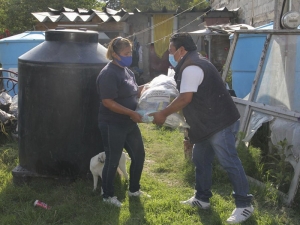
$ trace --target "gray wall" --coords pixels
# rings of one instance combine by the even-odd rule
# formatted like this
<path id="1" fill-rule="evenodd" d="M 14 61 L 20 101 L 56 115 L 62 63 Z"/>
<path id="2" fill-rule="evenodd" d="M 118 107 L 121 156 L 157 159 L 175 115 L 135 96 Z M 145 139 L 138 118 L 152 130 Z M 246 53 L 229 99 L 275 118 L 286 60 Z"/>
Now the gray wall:
<path id="1" fill-rule="evenodd" d="M 147 14 L 148 13 L 135 13 L 134 16 L 130 16 L 127 21 L 130 27 L 130 33 L 135 34 L 135 35 L 143 50 L 143 62 L 139 65 L 143 70 L 143 77 L 146 81 L 150 79 L 149 74 L 149 45 L 151 42 L 151 36 L 152 32 L 151 25 L 151 17 L 152 17 L 151 13 Z M 178 16 L 178 26 L 179 32 L 188 32 L 198 30 L 200 29 L 198 25 L 202 23 L 202 18 L 196 19 L 204 13 L 202 12 L 190 12 L 188 13 L 183 13 Z M 194 35 L 193 38 L 199 49 L 201 47 L 198 36 Z"/>
<path id="2" fill-rule="evenodd" d="M 243 23 L 257 27 L 271 22 L 275 20 L 276 7 L 284 1 L 280 0 L 210 0 L 212 8 L 217 9 L 217 8 L 226 7 L 230 10 L 236 8 L 240 8 L 238 12 L 239 18 L 238 23 Z M 292 0 L 292 10 L 299 11 L 300 7 L 300 0 Z"/>
<path id="3" fill-rule="evenodd" d="M 196 12 L 192 13 L 184 13 L 178 16 L 178 24 L 179 32 L 189 32 L 197 30 L 203 29 L 202 18 L 203 12 Z M 195 43 L 197 44 L 198 50 L 199 52 L 201 49 L 201 41 L 199 37 L 199 35 L 192 35 L 192 37 Z"/>
<path id="4" fill-rule="evenodd" d="M 141 14 L 137 13 L 133 16 L 129 17 L 128 22 L 130 26 L 131 33 L 135 35 L 131 37 L 133 38 L 135 36 L 137 40 L 142 48 L 143 52 L 142 61 L 142 63 L 139 63 L 139 67 L 144 70 L 143 71 L 143 76 L 148 76 L 149 70 L 149 54 L 148 45 L 151 41 L 151 30 L 148 30 L 149 26 L 150 26 L 150 22 L 147 14 Z"/>

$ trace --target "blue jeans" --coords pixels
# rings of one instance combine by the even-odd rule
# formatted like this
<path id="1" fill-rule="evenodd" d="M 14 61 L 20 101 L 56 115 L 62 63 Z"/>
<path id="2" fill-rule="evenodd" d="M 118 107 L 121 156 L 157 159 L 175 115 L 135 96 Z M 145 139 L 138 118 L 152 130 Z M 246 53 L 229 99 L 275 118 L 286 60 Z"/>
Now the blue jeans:
<path id="1" fill-rule="evenodd" d="M 237 151 L 235 145 L 235 136 L 238 130 L 239 126 L 239 120 L 227 128 L 220 131 L 209 138 L 199 143 L 194 144 L 193 149 L 193 153 L 192 158 L 196 168 L 196 187 L 195 185 L 196 192 L 195 197 L 200 200 L 205 202 L 209 202 L 209 199 L 212 195 L 211 189 L 212 181 L 212 167 L 213 161 L 215 154 L 221 166 L 226 170 L 228 175 L 234 191 L 233 196 L 235 199 L 235 203 L 237 208 L 246 207 L 250 206 L 252 197 L 252 195 L 248 195 L 249 187 L 247 178 L 240 160 L 237 154 Z"/>
<path id="2" fill-rule="evenodd" d="M 130 180 L 129 181 L 129 192 L 137 192 L 140 188 L 140 181 L 141 175 L 143 168 L 144 163 L 145 155 L 144 147 L 140 130 L 137 124 L 132 122 L 128 123 L 117 123 L 99 122 L 98 126 L 99 126 L 106 155 L 105 163 L 102 174 L 102 178 L 103 198 L 114 197 L 114 180 L 119 162 L 123 149 L 124 148 L 128 153 L 131 159 L 131 163 L 129 173 Z"/>

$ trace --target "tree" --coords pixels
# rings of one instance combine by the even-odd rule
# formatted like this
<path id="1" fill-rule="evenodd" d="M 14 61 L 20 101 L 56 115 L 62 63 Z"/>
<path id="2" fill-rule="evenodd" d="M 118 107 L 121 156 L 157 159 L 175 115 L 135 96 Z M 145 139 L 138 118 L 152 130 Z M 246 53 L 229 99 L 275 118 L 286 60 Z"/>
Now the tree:
<path id="1" fill-rule="evenodd" d="M 4 37 L 5 37 L 5 30 L 7 29 L 5 25 L 5 21 L 7 20 L 7 17 L 5 13 L 5 10 L 4 10 L 6 6 L 6 0 L 0 0 L 0 39 Z"/>
<path id="2" fill-rule="evenodd" d="M 175 8 L 173 1 L 167 0 L 120 0 L 121 4 L 121 7 L 129 11 L 133 11 L 136 8 L 142 11 L 146 11 L 149 9 L 156 10 L 160 10 L 164 7 L 165 7 L 169 10 L 174 10 Z"/>
<path id="3" fill-rule="evenodd" d="M 113 9 L 118 9 L 119 8 L 121 3 L 120 4 L 120 0 L 109 0 L 108 2 L 107 0 L 106 7 Z"/>
<path id="4" fill-rule="evenodd" d="M 197 5 L 197 7 L 204 9 L 210 4 L 202 0 L 194 0 L 191 2 L 184 0 L 109 0 L 106 4 L 105 1 L 93 0 L 35 0 L 37 1 L 29 0 L 0 0 L 0 34 L 8 35 L 4 32 L 8 30 L 11 34 L 15 34 L 34 29 L 35 19 L 31 13 L 34 12 L 41 12 L 48 11 L 48 7 L 53 8 L 59 10 L 63 7 L 74 9 L 79 8 L 91 9 L 95 9 L 102 10 L 103 6 L 107 5 L 107 7 L 112 8 L 117 10 L 123 8 L 129 11 L 133 11 L 136 7 L 137 8 L 142 11 L 146 11 L 150 9 L 158 11 L 163 9 L 164 6 L 168 10 L 175 10 L 179 6 L 184 10 L 190 7 Z M 202 5 L 198 3 L 203 2 Z"/>
<path id="5" fill-rule="evenodd" d="M 34 5 L 32 0 L 0 0 L 0 5 L 2 1 L 5 6 L 3 9 L 3 16 L 7 20 L 0 20 L 4 22 L 2 26 L 10 30 L 12 34 L 17 34 L 29 30 L 33 30 L 33 26 L 36 22 L 34 18 L 31 13 L 34 12 L 39 12 L 48 11 L 48 7 L 53 8 L 59 10 L 63 7 L 65 7 L 73 9 L 78 8 L 95 9 L 99 9 L 106 4 L 97 0 L 50 0 L 52 1 L 46 0 L 42 0 L 34 1 Z"/>
<path id="6" fill-rule="evenodd" d="M 146 10 L 151 9 L 157 11 L 164 9 L 163 8 L 164 6 L 168 10 L 176 10 L 178 6 L 184 10 L 185 10 L 191 7 L 196 6 L 197 9 L 203 9 L 207 8 L 209 5 L 208 1 L 202 0 L 195 0 L 191 1 L 183 0 L 120 0 L 121 4 L 121 7 L 127 10 L 131 11 L 136 8 L 137 8 L 142 11 L 148 11 Z"/>

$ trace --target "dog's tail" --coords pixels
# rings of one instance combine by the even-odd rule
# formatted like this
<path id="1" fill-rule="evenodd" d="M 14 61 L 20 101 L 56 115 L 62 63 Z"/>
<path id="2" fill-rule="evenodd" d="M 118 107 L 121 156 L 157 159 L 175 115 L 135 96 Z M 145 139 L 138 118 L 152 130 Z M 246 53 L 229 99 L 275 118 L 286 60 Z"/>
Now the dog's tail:
<path id="1" fill-rule="evenodd" d="M 126 152 L 124 152 L 126 156 L 126 159 L 130 161 L 131 161 L 131 158 L 130 158 L 128 153 Z"/>

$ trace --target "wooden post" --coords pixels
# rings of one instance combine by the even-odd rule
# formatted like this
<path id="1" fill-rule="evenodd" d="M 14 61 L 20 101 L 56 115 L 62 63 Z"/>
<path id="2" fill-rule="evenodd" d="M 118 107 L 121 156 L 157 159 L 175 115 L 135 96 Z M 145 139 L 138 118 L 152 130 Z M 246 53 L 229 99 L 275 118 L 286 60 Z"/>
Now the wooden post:
<path id="1" fill-rule="evenodd" d="M 284 0 L 275 0 L 274 7 L 274 20 L 273 29 L 276 30 L 281 30 L 282 28 L 280 27 L 281 21 L 281 13 L 283 5 Z"/>
<path id="2" fill-rule="evenodd" d="M 192 158 L 192 154 L 193 144 L 191 144 L 188 137 L 188 133 L 187 128 L 184 132 L 184 142 L 183 140 L 184 146 L 184 154 L 186 159 L 191 160 Z"/>

